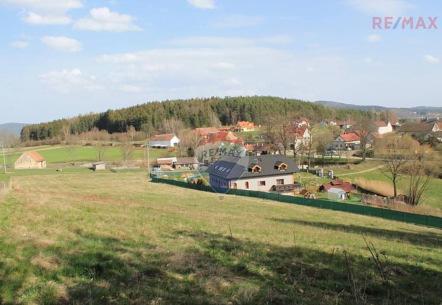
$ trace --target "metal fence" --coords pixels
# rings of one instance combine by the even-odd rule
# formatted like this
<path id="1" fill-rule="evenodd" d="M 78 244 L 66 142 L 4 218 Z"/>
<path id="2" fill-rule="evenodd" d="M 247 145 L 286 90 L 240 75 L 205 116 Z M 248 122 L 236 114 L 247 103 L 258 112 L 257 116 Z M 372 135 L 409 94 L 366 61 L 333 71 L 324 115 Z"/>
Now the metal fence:
<path id="1" fill-rule="evenodd" d="M 311 199 L 306 199 L 304 198 L 265 192 L 241 190 L 236 190 L 230 189 L 227 194 L 272 200 L 285 203 L 294 204 L 324 209 L 351 213 L 361 215 L 377 217 L 389 220 L 392 220 L 438 228 L 442 228 L 442 218 L 435 216 L 416 214 L 393 210 L 368 206 L 352 204 L 325 200 Z M 210 186 L 195 184 L 191 184 L 181 181 L 153 177 L 151 182 L 164 183 L 176 186 L 207 192 L 215 192 Z"/>

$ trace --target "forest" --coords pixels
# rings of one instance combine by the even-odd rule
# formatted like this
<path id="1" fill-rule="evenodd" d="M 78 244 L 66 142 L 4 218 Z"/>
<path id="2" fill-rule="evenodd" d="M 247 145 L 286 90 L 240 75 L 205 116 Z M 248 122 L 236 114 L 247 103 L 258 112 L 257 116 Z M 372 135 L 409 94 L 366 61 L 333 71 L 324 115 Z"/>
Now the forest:
<path id="1" fill-rule="evenodd" d="M 169 100 L 161 102 L 151 102 L 117 110 L 111 110 L 101 113 L 94 113 L 42 123 L 27 125 L 21 130 L 21 141 L 35 141 L 51 139 L 61 136 L 65 133 L 78 134 L 89 131 L 95 128 L 108 131 L 109 133 L 126 132 L 131 126 L 140 131 L 150 134 L 159 132 L 164 121 L 172 119 L 179 120 L 188 128 L 210 126 L 217 122 L 223 125 L 230 125 L 242 120 L 251 121 L 261 125 L 268 117 L 284 113 L 307 118 L 315 122 L 319 122 L 324 119 L 344 119 L 351 118 L 356 119 L 362 116 L 369 116 L 369 112 L 345 109 L 333 109 L 317 104 L 300 100 L 265 96 L 254 96 L 250 97 L 230 97 L 220 98 L 216 97 L 184 100 Z"/>

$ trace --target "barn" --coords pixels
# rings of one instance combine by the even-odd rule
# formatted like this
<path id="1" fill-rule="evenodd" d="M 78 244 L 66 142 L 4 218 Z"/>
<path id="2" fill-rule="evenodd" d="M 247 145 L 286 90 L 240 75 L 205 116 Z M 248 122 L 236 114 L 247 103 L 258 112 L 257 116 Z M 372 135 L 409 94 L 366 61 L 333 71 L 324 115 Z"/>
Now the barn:
<path id="1" fill-rule="evenodd" d="M 46 165 L 46 161 L 43 156 L 41 156 L 38 152 L 34 151 L 30 151 L 22 154 L 17 160 L 14 165 L 15 170 L 16 169 L 39 169 L 46 168 L 47 164 Z"/>

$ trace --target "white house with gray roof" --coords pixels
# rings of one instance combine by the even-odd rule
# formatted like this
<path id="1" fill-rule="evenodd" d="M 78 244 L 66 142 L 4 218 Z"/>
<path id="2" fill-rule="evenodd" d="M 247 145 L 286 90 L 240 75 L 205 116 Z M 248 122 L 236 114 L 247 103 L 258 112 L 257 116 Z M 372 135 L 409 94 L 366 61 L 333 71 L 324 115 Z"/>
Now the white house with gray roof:
<path id="1" fill-rule="evenodd" d="M 215 162 L 209 167 L 210 185 L 215 189 L 219 191 L 227 191 L 230 189 L 237 189 L 268 192 L 273 191 L 282 193 L 291 192 L 295 187 L 293 174 L 300 171 L 292 159 L 281 155 L 263 155 L 259 156 L 235 157 L 224 157 Z"/>

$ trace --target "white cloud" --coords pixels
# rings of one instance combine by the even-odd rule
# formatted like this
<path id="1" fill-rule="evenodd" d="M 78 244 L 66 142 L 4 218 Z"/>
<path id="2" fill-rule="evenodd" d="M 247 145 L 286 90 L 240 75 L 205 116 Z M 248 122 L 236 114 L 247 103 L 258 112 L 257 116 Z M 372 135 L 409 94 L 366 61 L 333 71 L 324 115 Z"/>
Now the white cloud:
<path id="1" fill-rule="evenodd" d="M 81 51 L 82 47 L 82 44 L 77 40 L 68 37 L 62 36 L 46 36 L 41 39 L 43 43 L 49 47 L 59 51 L 70 52 L 76 52 Z"/>
<path id="2" fill-rule="evenodd" d="M 88 17 L 80 19 L 75 23 L 74 28 L 81 30 L 101 32 L 101 31 L 116 32 L 141 31 L 141 28 L 134 24 L 135 18 L 129 15 L 117 13 L 112 11 L 106 7 L 101 8 L 95 8 L 90 10 L 90 14 Z"/>
<path id="3" fill-rule="evenodd" d="M 256 16 L 236 15 L 232 15 L 223 18 L 214 23 L 214 26 L 220 28 L 231 28 L 252 27 L 257 26 L 263 22 L 264 18 L 260 16 Z"/>
<path id="4" fill-rule="evenodd" d="M 71 70 L 67 69 L 56 71 L 51 71 L 40 75 L 40 80 L 50 88 L 58 92 L 66 94 L 76 90 L 83 90 L 92 91 L 102 89 L 102 87 L 98 84 L 95 76 L 83 73 L 80 69 L 76 68 Z"/>
<path id="5" fill-rule="evenodd" d="M 33 12 L 26 13 L 28 14 L 21 19 L 27 23 L 34 25 L 65 25 L 71 23 L 71 19 L 69 16 L 65 15 L 41 15 Z"/>
<path id="6" fill-rule="evenodd" d="M 367 41 L 373 43 L 378 42 L 382 40 L 382 37 L 380 35 L 376 34 L 372 34 L 367 37 Z"/>
<path id="7" fill-rule="evenodd" d="M 139 93 L 143 91 L 141 87 L 134 85 L 126 84 L 122 84 L 124 85 L 120 86 L 120 90 L 127 93 Z"/>
<path id="8" fill-rule="evenodd" d="M 351 6 L 360 11 L 370 15 L 393 16 L 399 16 L 403 14 L 414 7 L 413 5 L 406 0 L 346 0 Z"/>
<path id="9" fill-rule="evenodd" d="M 16 40 L 18 41 L 14 41 L 10 43 L 10 46 L 14 48 L 20 49 L 24 49 L 28 47 L 29 46 L 29 42 L 24 40 Z"/>
<path id="10" fill-rule="evenodd" d="M 284 96 L 294 96 L 304 98 L 318 98 L 319 94 L 314 93 L 320 90 L 338 90 L 329 83 L 329 78 L 340 79 L 340 74 L 345 72 L 345 63 L 341 58 L 328 56 L 320 57 L 308 57 L 300 55 L 296 55 L 290 51 L 278 48 L 279 45 L 265 44 L 263 37 L 252 41 L 233 38 L 223 37 L 220 44 L 220 37 L 190 37 L 185 44 L 172 45 L 165 48 L 126 53 L 106 54 L 99 56 L 96 61 L 101 64 L 100 69 L 108 70 L 107 77 L 113 88 L 134 90 L 125 84 L 136 84 L 136 88 L 143 88 L 142 94 L 151 98 L 162 98 L 237 95 L 263 95 L 270 94 Z M 309 71 L 309 67 L 315 67 L 316 72 L 306 76 L 298 71 Z"/>
<path id="11" fill-rule="evenodd" d="M 216 7 L 215 4 L 215 0 L 187 0 L 188 2 L 188 3 L 197 8 L 204 9 L 213 9 Z"/>
<path id="12" fill-rule="evenodd" d="M 243 46 L 272 45 L 283 45 L 292 42 L 292 38 L 290 36 L 282 35 L 274 35 L 274 36 L 255 38 L 232 37 L 216 36 L 198 36 L 188 37 L 171 40 L 170 44 L 177 46 L 194 47 L 223 47 L 234 46 L 239 47 Z"/>
<path id="13" fill-rule="evenodd" d="M 73 9 L 77 9 L 83 6 L 83 0 L 0 0 L 0 4 L 15 6 L 23 10 L 22 13 L 22 20 L 33 25 L 63 25 L 71 23 L 71 18 L 67 14 L 67 12 Z"/>
<path id="14" fill-rule="evenodd" d="M 439 58 L 429 54 L 428 54 L 424 56 L 424 59 L 427 63 L 432 64 L 438 64 L 440 63 L 440 59 Z"/>
<path id="15" fill-rule="evenodd" d="M 4 4 L 13 5 L 22 8 L 26 9 L 42 11 L 50 12 L 59 11 L 63 12 L 67 11 L 71 9 L 81 8 L 83 5 L 81 0 L 0 0 L 0 4 Z"/>

